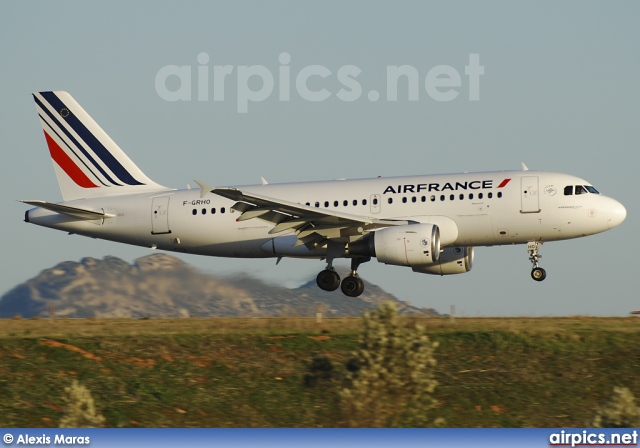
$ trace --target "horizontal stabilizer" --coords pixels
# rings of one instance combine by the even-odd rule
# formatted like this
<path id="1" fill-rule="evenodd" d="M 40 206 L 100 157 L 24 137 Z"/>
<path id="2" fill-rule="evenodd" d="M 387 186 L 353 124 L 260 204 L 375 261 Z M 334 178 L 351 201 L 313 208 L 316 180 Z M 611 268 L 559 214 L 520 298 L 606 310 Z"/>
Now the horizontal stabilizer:
<path id="1" fill-rule="evenodd" d="M 42 208 L 61 214 L 84 220 L 92 220 L 115 217 L 114 215 L 96 211 L 88 210 L 70 206 L 46 202 L 47 201 L 33 200 L 22 200 L 21 202 L 38 207 Z"/>

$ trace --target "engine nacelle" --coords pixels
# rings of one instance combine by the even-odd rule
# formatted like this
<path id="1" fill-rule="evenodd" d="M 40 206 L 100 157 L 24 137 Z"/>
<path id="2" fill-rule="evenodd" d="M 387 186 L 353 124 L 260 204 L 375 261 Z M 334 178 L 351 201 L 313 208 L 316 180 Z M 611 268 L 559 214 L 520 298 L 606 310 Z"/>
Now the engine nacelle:
<path id="1" fill-rule="evenodd" d="M 403 266 L 419 266 L 437 262 L 440 255 L 440 235 L 438 226 L 433 224 L 412 224 L 408 225 L 389 227 L 373 232 L 373 244 L 377 260 L 382 263 Z"/>
<path id="2" fill-rule="evenodd" d="M 470 271 L 472 267 L 474 258 L 474 247 L 450 247 L 443 250 L 440 254 L 439 260 L 435 264 L 428 265 L 412 266 L 413 271 L 427 274 L 440 275 L 448 275 L 465 273 Z"/>

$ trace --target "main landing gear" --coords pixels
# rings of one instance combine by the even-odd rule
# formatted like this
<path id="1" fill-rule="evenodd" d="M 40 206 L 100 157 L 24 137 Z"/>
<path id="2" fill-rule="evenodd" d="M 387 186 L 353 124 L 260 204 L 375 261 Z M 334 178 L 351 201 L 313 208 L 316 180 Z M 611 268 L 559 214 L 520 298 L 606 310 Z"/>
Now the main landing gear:
<path id="1" fill-rule="evenodd" d="M 364 290 L 364 283 L 357 273 L 357 270 L 360 264 L 365 262 L 370 261 L 370 257 L 357 257 L 351 259 L 351 273 L 341 281 L 339 276 L 332 265 L 332 261 L 328 261 L 327 268 L 319 273 L 316 279 L 317 285 L 322 289 L 326 291 L 334 291 L 340 286 L 343 293 L 350 297 L 356 297 L 362 294 Z"/>
<path id="2" fill-rule="evenodd" d="M 539 267 L 539 259 L 542 256 L 539 254 L 539 250 L 542 244 L 541 242 L 529 242 L 527 245 L 527 249 L 529 253 L 529 259 L 533 266 L 531 273 L 531 277 L 536 281 L 543 281 L 546 277 L 546 272 L 543 268 Z"/>
<path id="3" fill-rule="evenodd" d="M 340 278 L 338 274 L 333 267 L 329 265 L 326 269 L 320 272 L 317 276 L 316 280 L 317 284 L 322 290 L 329 291 L 333 291 L 337 289 L 340 285 Z"/>

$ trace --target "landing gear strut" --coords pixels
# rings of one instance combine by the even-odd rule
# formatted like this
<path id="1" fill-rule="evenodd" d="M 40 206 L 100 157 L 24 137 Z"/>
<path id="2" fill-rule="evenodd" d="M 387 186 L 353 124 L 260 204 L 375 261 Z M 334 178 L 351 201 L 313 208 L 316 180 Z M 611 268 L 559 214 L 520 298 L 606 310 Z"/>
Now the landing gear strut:
<path id="1" fill-rule="evenodd" d="M 364 290 L 364 284 L 361 278 L 357 275 L 357 270 L 360 264 L 366 262 L 370 261 L 370 257 L 357 257 L 351 259 L 351 271 L 350 275 L 346 277 L 342 280 L 341 287 L 342 292 L 346 295 L 350 297 L 356 297 L 362 294 Z"/>
<path id="2" fill-rule="evenodd" d="M 539 259 L 542 256 L 539 254 L 539 250 L 542 244 L 541 242 L 534 242 L 536 241 L 527 243 L 527 249 L 529 253 L 529 259 L 533 266 L 531 273 L 531 277 L 536 281 L 543 281 L 546 277 L 546 272 L 543 268 L 539 267 Z"/>

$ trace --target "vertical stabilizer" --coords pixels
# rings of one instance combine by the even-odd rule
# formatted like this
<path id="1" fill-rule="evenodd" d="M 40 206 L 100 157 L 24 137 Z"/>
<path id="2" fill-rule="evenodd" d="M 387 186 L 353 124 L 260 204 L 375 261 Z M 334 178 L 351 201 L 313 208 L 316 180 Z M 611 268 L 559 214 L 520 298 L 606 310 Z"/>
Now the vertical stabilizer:
<path id="1" fill-rule="evenodd" d="M 148 178 L 72 97 L 69 93 L 60 91 L 33 93 L 37 109 L 64 201 L 84 198 L 126 194 L 167 189 Z"/>

